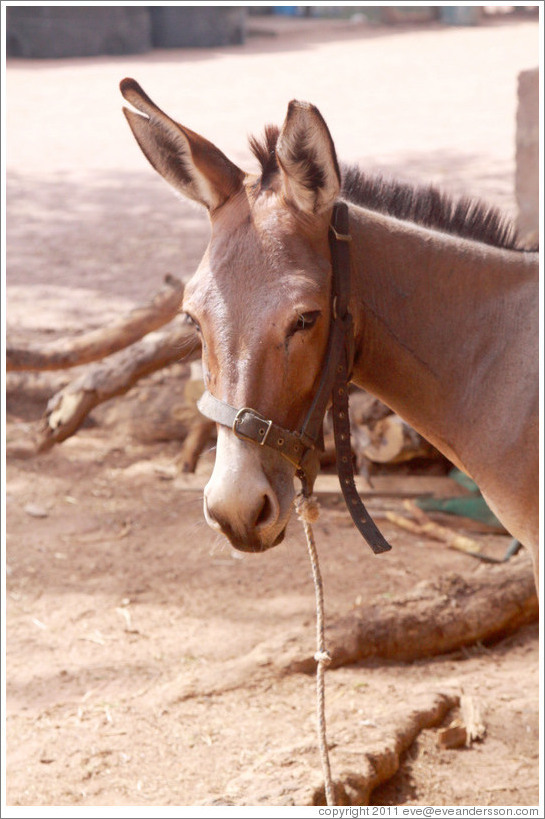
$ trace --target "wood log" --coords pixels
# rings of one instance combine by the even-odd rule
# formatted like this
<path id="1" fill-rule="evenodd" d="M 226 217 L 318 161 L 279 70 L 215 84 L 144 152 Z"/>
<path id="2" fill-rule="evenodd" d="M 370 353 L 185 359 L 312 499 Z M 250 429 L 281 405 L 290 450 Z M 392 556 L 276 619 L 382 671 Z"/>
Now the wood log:
<path id="1" fill-rule="evenodd" d="M 129 347 L 92 366 L 83 374 L 53 396 L 50 400 L 38 428 L 36 446 L 38 452 L 43 452 L 74 434 L 92 409 L 106 400 L 125 393 L 141 378 L 170 364 L 180 361 L 193 361 L 201 356 L 200 340 L 194 329 L 178 317 L 168 328 L 152 333 Z"/>
<path id="2" fill-rule="evenodd" d="M 179 309 L 183 295 L 183 282 L 167 274 L 162 288 L 158 291 L 149 304 L 135 308 L 127 315 L 114 324 L 91 331 L 70 339 L 63 338 L 37 348 L 6 346 L 6 371 L 49 370 L 64 369 L 100 360 L 131 345 L 149 333 L 163 326 L 172 320 Z"/>
<path id="3" fill-rule="evenodd" d="M 399 463 L 421 457 L 429 457 L 433 455 L 435 449 L 413 429 L 398 416 L 393 413 L 377 421 L 373 427 L 368 429 L 370 439 L 368 444 L 362 447 L 362 453 L 366 458 L 374 463 Z"/>
<path id="4" fill-rule="evenodd" d="M 435 458 L 440 457 L 436 449 L 418 433 L 378 399 L 363 390 L 351 391 L 350 400 L 351 441 L 359 473 L 365 475 L 369 464 L 392 464 L 405 462 L 417 458 Z"/>
<path id="5" fill-rule="evenodd" d="M 400 661 L 408 661 L 450 652 L 464 646 L 502 637 L 538 619 L 538 604 L 530 558 L 526 555 L 522 555 L 504 564 L 490 565 L 473 572 L 468 579 L 453 573 L 435 581 L 420 584 L 410 593 L 390 601 L 383 601 L 358 608 L 355 612 L 339 620 L 328 628 L 326 643 L 332 658 L 331 668 L 376 658 Z M 288 669 L 312 673 L 315 667 L 313 656 L 298 660 L 292 656 Z"/>

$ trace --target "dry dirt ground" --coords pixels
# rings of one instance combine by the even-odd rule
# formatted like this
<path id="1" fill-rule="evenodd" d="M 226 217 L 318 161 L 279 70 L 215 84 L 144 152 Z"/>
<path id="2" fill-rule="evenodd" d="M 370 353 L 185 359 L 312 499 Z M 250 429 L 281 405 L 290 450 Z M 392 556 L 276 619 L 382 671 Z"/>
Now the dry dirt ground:
<path id="1" fill-rule="evenodd" d="M 314 643 L 314 596 L 302 530 L 293 520 L 286 543 L 262 556 L 238 554 L 203 524 L 200 494 L 170 472 L 179 443 L 141 444 L 130 435 L 130 428 L 102 407 L 91 425 L 50 453 L 35 459 L 9 458 L 6 484 L 7 542 L 7 805 L 16 806 L 312 805 L 321 779 L 315 732 L 313 677 L 298 673 L 279 674 L 283 648 L 311 655 Z M 204 250 L 208 227 L 203 213 L 173 198 L 144 162 L 121 116 L 117 81 L 132 74 L 168 112 L 214 141 L 238 163 L 251 166 L 245 136 L 282 117 L 293 96 L 316 102 L 329 123 L 341 158 L 413 178 L 438 181 L 451 190 L 481 194 L 512 213 L 517 72 L 537 64 L 537 23 L 499 23 L 474 29 L 440 28 L 370 29 L 362 24 L 277 21 L 275 32 L 250 37 L 245 47 L 54 62 L 12 60 L 7 65 L 7 321 L 9 338 L 36 343 L 100 326 L 150 296 L 168 271 L 187 278 Z M 370 796 L 373 805 L 538 805 L 538 627 L 535 623 L 497 642 L 411 663 L 364 663 L 330 671 L 326 678 L 331 762 L 335 778 L 361 774 L 369 754 L 386 745 L 417 709 L 425 709 L 449 692 L 464 692 L 480 703 L 487 729 L 484 739 L 470 748 L 448 751 L 437 746 L 438 725 L 422 731 L 402 757 L 399 773 Z M 315 531 L 324 577 L 327 617 L 331 621 L 361 604 L 403 595 L 424 582 L 458 573 L 468 578 L 490 570 L 466 556 L 382 524 L 394 548 L 387 556 L 373 557 L 353 529 L 341 504 L 328 496 Z M 17 397 L 11 378 L 7 422 L 8 442 L 22 438 L 44 405 Z M 116 404 L 147 411 L 143 387 Z M 503 554 L 507 536 L 481 536 L 489 553 Z M 45 377 L 22 380 L 43 396 Z M 168 388 L 173 376 L 165 372 L 152 383 Z M 211 467 L 211 452 L 198 467 L 203 478 Z M 387 501 L 377 498 L 369 506 L 379 512 Z"/>

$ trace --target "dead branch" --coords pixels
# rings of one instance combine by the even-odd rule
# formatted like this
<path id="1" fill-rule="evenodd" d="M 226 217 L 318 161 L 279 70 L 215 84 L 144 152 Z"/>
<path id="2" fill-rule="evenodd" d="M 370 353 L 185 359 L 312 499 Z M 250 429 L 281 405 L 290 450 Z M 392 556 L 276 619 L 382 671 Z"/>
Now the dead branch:
<path id="1" fill-rule="evenodd" d="M 481 741 L 486 733 L 486 725 L 484 721 L 480 702 L 473 696 L 462 694 L 460 698 L 460 716 L 454 719 L 449 726 L 439 731 L 437 738 L 439 747 L 452 749 L 464 746 L 469 747 L 475 741 Z"/>
<path id="2" fill-rule="evenodd" d="M 152 333 L 129 347 L 92 366 L 83 374 L 53 396 L 50 400 L 38 429 L 36 447 L 38 452 L 45 452 L 55 444 L 67 439 L 76 431 L 93 408 L 111 398 L 126 393 L 139 379 L 178 361 L 193 361 L 201 356 L 200 341 L 193 328 L 189 326 L 179 316 L 168 328 Z"/>
<path id="3" fill-rule="evenodd" d="M 473 539 L 460 534 L 431 520 L 428 515 L 409 500 L 405 500 L 404 506 L 413 516 L 417 520 L 411 520 L 387 510 L 385 514 L 388 520 L 403 529 L 417 535 L 430 537 L 444 543 L 450 548 L 472 554 L 478 554 L 481 549 L 480 544 Z"/>
<path id="4" fill-rule="evenodd" d="M 449 652 L 482 641 L 500 638 L 538 619 L 538 603 L 530 561 L 525 555 L 506 563 L 487 567 L 472 573 L 470 579 L 453 574 L 429 583 L 419 584 L 412 592 L 397 599 L 363 606 L 330 626 L 327 632 L 327 645 L 332 657 L 332 668 L 374 658 L 408 661 Z M 292 655 L 288 670 L 312 673 L 316 662 L 311 656 L 299 661 Z"/>
<path id="5" fill-rule="evenodd" d="M 71 339 L 59 339 L 38 349 L 34 348 L 7 346 L 6 353 L 6 371 L 49 370 L 64 369 L 100 360 L 133 344 L 147 334 L 166 324 L 173 319 L 180 306 L 183 295 L 183 283 L 174 277 L 167 275 L 163 287 L 158 291 L 149 304 L 135 308 L 126 316 L 110 326 L 97 329 Z"/>

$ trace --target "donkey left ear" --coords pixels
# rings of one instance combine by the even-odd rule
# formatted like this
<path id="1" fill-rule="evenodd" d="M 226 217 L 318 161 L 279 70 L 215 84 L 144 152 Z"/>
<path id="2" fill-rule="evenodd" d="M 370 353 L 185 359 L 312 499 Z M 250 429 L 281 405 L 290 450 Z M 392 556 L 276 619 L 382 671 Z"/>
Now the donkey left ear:
<path id="1" fill-rule="evenodd" d="M 124 98 L 136 108 L 139 113 L 123 107 L 123 112 L 140 147 L 152 166 L 174 187 L 181 193 L 205 206 L 212 212 L 241 188 L 245 174 L 217 148 L 207 140 L 171 119 L 148 96 L 134 79 L 126 78 L 119 85 Z"/>
<path id="2" fill-rule="evenodd" d="M 286 199 L 308 214 L 317 215 L 332 207 L 340 192 L 340 173 L 333 141 L 326 123 L 317 108 L 309 103 L 294 100 L 289 103 L 287 115 L 278 139 L 276 154 L 282 173 Z"/>

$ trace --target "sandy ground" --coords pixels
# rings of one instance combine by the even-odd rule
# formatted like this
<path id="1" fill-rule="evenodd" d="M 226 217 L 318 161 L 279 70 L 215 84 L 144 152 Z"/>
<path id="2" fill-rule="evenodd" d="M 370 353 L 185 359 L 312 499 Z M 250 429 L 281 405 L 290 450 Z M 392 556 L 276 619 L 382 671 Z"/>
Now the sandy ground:
<path id="1" fill-rule="evenodd" d="M 113 422 L 105 407 L 94 415 L 95 423 L 44 457 L 7 463 L 7 805 L 16 806 L 312 805 L 321 779 L 315 736 L 313 679 L 302 674 L 277 674 L 275 663 L 279 644 L 313 651 L 314 597 L 302 531 L 293 521 L 285 544 L 263 556 L 239 555 L 204 526 L 200 494 L 169 474 L 179 444 L 144 445 L 130 437 L 130 428 Z M 239 165 L 252 169 L 246 134 L 260 131 L 266 122 L 281 122 L 290 98 L 308 99 L 318 105 L 329 124 L 341 159 L 413 179 L 435 180 L 451 191 L 479 194 L 514 214 L 513 176 L 517 73 L 537 64 L 538 28 L 534 22 L 502 23 L 475 28 L 371 29 L 361 24 L 277 21 L 273 33 L 250 37 L 244 47 L 202 51 L 168 51 L 135 57 L 7 63 L 7 322 L 9 338 L 37 342 L 102 325 L 155 292 L 166 271 L 188 278 L 204 249 L 208 228 L 204 214 L 174 197 L 146 165 L 120 113 L 119 79 L 133 75 L 172 116 L 214 141 Z M 326 680 L 333 776 L 358 775 L 370 750 L 385 742 L 422 701 L 449 691 L 464 692 L 480 702 L 488 729 L 483 741 L 465 750 L 438 748 L 436 726 L 422 731 L 402 759 L 400 773 L 371 796 L 373 805 L 538 805 L 538 632 L 536 623 L 497 643 L 411 663 L 367 663 L 330 671 Z M 316 534 L 324 578 L 328 618 L 335 619 L 358 605 L 409 592 L 420 582 L 460 572 L 466 578 L 488 569 L 464 556 L 383 525 L 395 548 L 389 555 L 373 559 L 353 530 L 341 504 L 325 498 Z M 7 438 L 25 435 L 26 424 L 42 412 L 44 404 L 18 400 L 9 392 Z M 507 536 L 481 536 L 487 550 L 501 555 Z M 137 406 L 144 387 L 123 400 Z M 212 453 L 198 467 L 204 482 Z M 168 388 L 168 372 L 153 381 Z M 370 506 L 380 513 L 385 503 L 377 498 Z"/>

